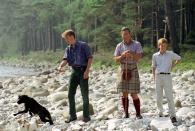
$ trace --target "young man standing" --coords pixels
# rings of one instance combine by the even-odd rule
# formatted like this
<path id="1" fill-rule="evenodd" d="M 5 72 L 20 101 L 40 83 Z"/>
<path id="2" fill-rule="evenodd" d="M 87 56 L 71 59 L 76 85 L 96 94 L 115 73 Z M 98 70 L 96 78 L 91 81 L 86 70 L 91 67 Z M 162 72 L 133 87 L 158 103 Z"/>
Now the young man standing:
<path id="1" fill-rule="evenodd" d="M 89 94 L 88 96 L 89 88 L 88 82 L 89 74 L 89 70 L 91 66 L 92 62 L 92 55 L 91 51 L 89 47 L 85 42 L 79 41 L 76 40 L 75 34 L 73 30 L 66 30 L 66 31 L 62 33 L 62 38 L 64 38 L 69 45 L 68 46 L 65 50 L 63 61 L 60 64 L 58 70 L 61 71 L 62 71 L 62 69 L 67 63 L 72 67 L 72 71 L 69 83 L 68 100 L 69 98 L 69 109 L 70 119 L 65 122 L 68 123 L 77 119 L 75 105 L 75 97 L 77 86 L 80 85 L 81 95 L 82 93 L 83 105 L 83 121 L 86 122 L 90 121 L 89 108 Z"/>
<path id="2" fill-rule="evenodd" d="M 125 114 L 125 118 L 129 118 L 128 107 L 129 109 L 129 103 L 128 94 L 131 94 L 135 108 L 136 112 L 136 116 L 138 119 L 142 119 L 142 117 L 140 111 L 140 101 L 138 95 L 137 95 L 140 91 L 140 83 L 137 65 L 138 60 L 141 59 L 143 51 L 142 50 L 141 44 L 139 42 L 132 39 L 130 29 L 126 27 L 123 27 L 121 30 L 121 34 L 123 41 L 119 43 L 116 47 L 114 55 L 114 58 L 116 62 L 120 63 L 119 82 L 118 80 L 117 88 L 118 92 L 123 94 L 122 99 L 122 103 L 124 110 Z"/>
<path id="3" fill-rule="evenodd" d="M 157 105 L 159 112 L 159 117 L 162 117 L 163 115 L 163 108 L 162 104 L 163 96 L 163 88 L 167 98 L 169 109 L 170 118 L 172 122 L 173 123 L 177 122 L 175 112 L 175 110 L 173 98 L 173 92 L 172 87 L 173 89 L 172 82 L 172 78 L 170 73 L 173 67 L 179 63 L 181 59 L 181 57 L 175 53 L 171 51 L 167 51 L 167 45 L 168 43 L 166 39 L 164 38 L 162 38 L 158 40 L 158 42 L 159 52 L 155 53 L 152 58 L 153 77 L 155 81 L 156 90 L 157 100 Z"/>

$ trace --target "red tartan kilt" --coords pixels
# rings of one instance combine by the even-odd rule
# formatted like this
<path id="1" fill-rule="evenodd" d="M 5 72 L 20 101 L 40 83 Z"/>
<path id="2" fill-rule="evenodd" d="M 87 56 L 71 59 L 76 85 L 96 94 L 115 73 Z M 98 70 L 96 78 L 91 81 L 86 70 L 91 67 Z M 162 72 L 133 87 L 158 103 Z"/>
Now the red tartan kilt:
<path id="1" fill-rule="evenodd" d="M 134 93 L 140 93 L 140 83 L 138 70 L 137 65 L 138 64 L 135 63 L 131 64 L 127 64 L 127 68 L 124 67 L 126 67 L 125 64 L 121 64 L 119 68 L 118 75 L 117 90 L 119 93 L 123 92 Z"/>

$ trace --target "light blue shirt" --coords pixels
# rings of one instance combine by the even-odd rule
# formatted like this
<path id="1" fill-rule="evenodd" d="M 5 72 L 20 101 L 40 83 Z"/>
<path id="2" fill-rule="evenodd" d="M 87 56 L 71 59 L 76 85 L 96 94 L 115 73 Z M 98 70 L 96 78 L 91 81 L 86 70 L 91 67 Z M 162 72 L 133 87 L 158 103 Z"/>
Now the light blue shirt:
<path id="1" fill-rule="evenodd" d="M 152 67 L 155 67 L 156 68 L 155 73 L 158 74 L 161 72 L 166 73 L 170 73 L 171 71 L 172 66 L 172 62 L 175 60 L 180 60 L 181 58 L 180 56 L 172 51 L 167 51 L 163 54 L 162 54 L 159 52 L 158 52 L 154 54 L 153 53 L 152 60 Z"/>
<path id="2" fill-rule="evenodd" d="M 116 57 L 121 55 L 124 51 L 128 51 L 128 50 L 135 53 L 143 53 L 142 47 L 140 43 L 140 42 L 133 40 L 132 42 L 128 44 L 124 43 L 124 41 L 123 41 L 117 45 L 115 50 L 114 55 Z M 129 60 L 131 61 L 128 61 L 128 63 L 135 63 L 137 62 L 133 60 Z M 125 59 L 122 59 L 121 62 L 124 63 L 125 63 Z"/>

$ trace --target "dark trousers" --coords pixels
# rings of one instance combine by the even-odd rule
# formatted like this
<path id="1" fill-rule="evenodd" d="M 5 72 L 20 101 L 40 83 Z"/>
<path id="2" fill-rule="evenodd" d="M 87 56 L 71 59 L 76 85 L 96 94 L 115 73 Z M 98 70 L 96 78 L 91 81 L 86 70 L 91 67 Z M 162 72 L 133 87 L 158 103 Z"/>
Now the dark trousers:
<path id="1" fill-rule="evenodd" d="M 85 70 L 85 68 L 73 68 L 69 83 L 69 90 L 68 94 L 69 104 L 69 109 L 70 117 L 75 118 L 76 118 L 76 113 L 75 102 L 75 98 L 76 90 L 78 86 L 79 85 L 80 85 L 81 95 L 82 93 L 83 105 L 83 117 L 87 118 L 88 116 L 89 118 L 89 98 L 88 91 L 89 93 L 88 79 L 83 79 L 83 75 Z"/>

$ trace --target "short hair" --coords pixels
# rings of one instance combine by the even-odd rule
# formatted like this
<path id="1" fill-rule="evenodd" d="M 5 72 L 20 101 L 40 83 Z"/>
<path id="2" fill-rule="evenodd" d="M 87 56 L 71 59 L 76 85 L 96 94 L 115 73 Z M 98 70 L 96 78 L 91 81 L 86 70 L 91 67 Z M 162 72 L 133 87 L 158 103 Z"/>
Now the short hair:
<path id="1" fill-rule="evenodd" d="M 71 29 L 67 29 L 69 30 L 66 30 L 61 34 L 62 38 L 66 38 L 66 36 L 73 36 L 75 39 L 75 32 Z"/>
<path id="2" fill-rule="evenodd" d="M 123 27 L 122 26 L 121 31 L 128 31 L 130 33 L 131 32 L 129 28 L 127 27 Z"/>
<path id="3" fill-rule="evenodd" d="M 158 46 L 160 46 L 160 44 L 164 44 L 162 43 L 168 44 L 168 42 L 166 38 L 160 38 L 158 41 Z"/>

